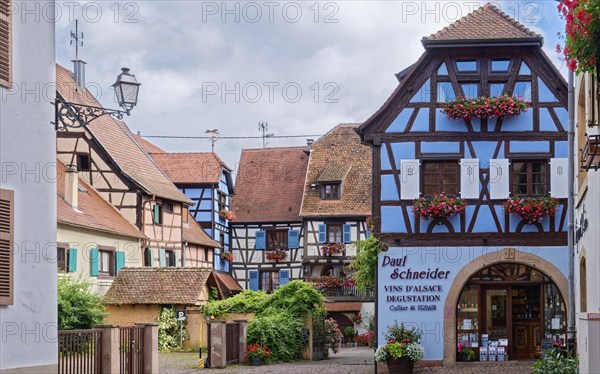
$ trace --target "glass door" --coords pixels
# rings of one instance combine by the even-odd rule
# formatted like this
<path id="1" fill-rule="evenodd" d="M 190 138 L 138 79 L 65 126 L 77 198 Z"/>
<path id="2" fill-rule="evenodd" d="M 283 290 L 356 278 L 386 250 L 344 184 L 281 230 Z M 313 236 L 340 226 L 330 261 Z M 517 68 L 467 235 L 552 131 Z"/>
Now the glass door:
<path id="1" fill-rule="evenodd" d="M 507 309 L 507 289 L 493 289 L 487 288 L 484 296 L 485 304 L 485 325 L 484 334 L 488 334 L 488 340 L 491 341 L 508 338 Z"/>

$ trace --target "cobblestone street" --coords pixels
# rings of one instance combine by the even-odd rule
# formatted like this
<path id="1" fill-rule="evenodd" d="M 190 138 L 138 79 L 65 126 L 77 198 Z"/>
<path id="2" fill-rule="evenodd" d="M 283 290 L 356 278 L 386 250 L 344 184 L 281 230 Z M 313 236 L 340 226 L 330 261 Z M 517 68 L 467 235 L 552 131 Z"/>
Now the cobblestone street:
<path id="1" fill-rule="evenodd" d="M 197 362 L 197 353 L 164 353 L 160 355 L 160 372 L 166 374 L 177 374 L 196 373 L 204 371 L 227 374 L 232 373 L 256 373 L 275 374 L 279 373 L 292 374 L 332 374 L 336 373 L 351 374 L 367 374 L 374 373 L 373 361 L 373 350 L 368 348 L 350 348 L 341 349 L 339 353 L 321 361 L 300 361 L 292 363 L 273 364 L 256 367 L 252 367 L 244 365 L 235 365 L 222 369 L 198 369 Z M 529 374 L 535 361 L 511 361 L 499 363 L 458 363 L 449 367 L 423 368 L 415 370 L 415 374 L 509 374 Z"/>

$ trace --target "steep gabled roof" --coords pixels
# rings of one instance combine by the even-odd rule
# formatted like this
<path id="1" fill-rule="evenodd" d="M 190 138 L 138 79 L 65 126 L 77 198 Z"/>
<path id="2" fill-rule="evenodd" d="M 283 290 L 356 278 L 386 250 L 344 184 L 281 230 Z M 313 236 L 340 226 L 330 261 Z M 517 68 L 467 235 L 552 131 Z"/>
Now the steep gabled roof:
<path id="1" fill-rule="evenodd" d="M 236 216 L 235 222 L 281 222 L 298 221 L 302 198 L 308 158 L 304 147 L 288 147 L 282 148 L 247 149 L 242 150 L 239 168 L 235 186 L 236 192 L 232 205 Z"/>
<path id="2" fill-rule="evenodd" d="M 371 216 L 372 164 L 372 156 L 370 147 L 361 143 L 360 137 L 356 131 L 358 124 L 342 124 L 337 126 L 314 143 L 311 150 L 309 163 L 305 185 L 301 216 L 306 217 L 345 216 Z M 320 188 L 313 188 L 312 184 L 318 184 L 324 182 L 341 182 L 341 198 L 337 200 L 322 200 L 320 194 Z"/>
<path id="3" fill-rule="evenodd" d="M 231 170 L 215 153 L 209 152 L 200 152 L 198 153 L 157 153 L 151 154 L 152 158 L 174 183 L 179 184 L 218 184 L 220 180 L 222 169 Z"/>
<path id="4" fill-rule="evenodd" d="M 162 305 L 166 304 L 193 305 L 201 305 L 207 302 L 207 296 L 204 289 L 208 278 L 211 273 L 212 269 L 208 268 L 185 268 L 169 267 L 163 268 L 142 267 L 138 268 L 122 268 L 104 297 L 105 303 L 110 304 L 145 304 Z"/>
<path id="5" fill-rule="evenodd" d="M 61 161 L 57 160 L 57 219 L 58 223 L 81 228 L 125 236 L 133 238 L 145 238 L 147 237 L 125 218 L 110 204 L 99 195 L 96 190 L 86 183 L 83 179 L 79 179 L 79 184 L 81 188 L 78 192 L 78 209 L 74 210 L 65 200 L 65 166 Z"/>
<path id="6" fill-rule="evenodd" d="M 183 223 L 182 232 L 182 239 L 185 241 L 202 246 L 213 248 L 221 248 L 221 245 L 210 237 L 194 219 L 192 215 L 188 213 L 188 223 Z"/>
<path id="7" fill-rule="evenodd" d="M 477 9 L 434 34 L 422 39 L 424 46 L 446 42 L 462 42 L 491 41 L 512 40 L 537 42 L 542 43 L 543 37 L 528 28 L 506 14 L 500 9 L 489 3 Z"/>
<path id="8" fill-rule="evenodd" d="M 166 199 L 192 204 L 191 200 L 177 189 L 165 174 L 159 168 L 136 140 L 134 136 L 124 122 L 117 120 L 110 116 L 104 115 L 91 122 L 87 127 L 88 131 L 114 162 L 124 176 L 129 179 L 145 192 Z M 65 100 L 78 104 L 100 107 L 101 105 L 87 89 L 78 88 L 77 92 L 74 88 L 77 87 L 71 72 L 57 64 L 56 75 L 58 92 Z"/>
<path id="9" fill-rule="evenodd" d="M 145 149 L 147 153 L 151 154 L 158 153 L 166 153 L 165 151 L 154 144 L 145 139 L 144 139 L 139 133 L 134 135 L 134 137 L 139 144 Z"/>

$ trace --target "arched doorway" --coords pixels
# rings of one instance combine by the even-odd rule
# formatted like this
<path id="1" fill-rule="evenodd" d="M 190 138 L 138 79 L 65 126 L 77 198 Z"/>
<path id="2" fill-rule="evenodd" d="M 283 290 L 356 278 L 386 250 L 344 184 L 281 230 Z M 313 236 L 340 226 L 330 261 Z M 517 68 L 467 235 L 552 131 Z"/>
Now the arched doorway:
<path id="1" fill-rule="evenodd" d="M 472 345 L 478 358 L 482 346 L 487 346 L 487 342 L 498 344 L 497 348 L 488 348 L 495 353 L 502 352 L 510 359 L 540 358 L 543 339 L 548 339 L 552 342 L 566 343 L 566 324 L 567 320 L 566 305 L 563 298 L 554 282 L 539 269 L 520 263 L 498 263 L 482 269 L 471 276 L 462 289 L 455 307 L 456 313 L 456 333 L 457 343 L 468 343 Z"/>
<path id="2" fill-rule="evenodd" d="M 352 341 L 352 337 L 347 337 L 344 331 L 348 326 L 352 326 L 353 327 L 354 325 L 351 319 L 346 315 L 342 313 L 332 313 L 327 316 L 327 318 L 332 318 L 337 322 L 338 326 L 338 327 L 343 334 L 344 343 Z"/>

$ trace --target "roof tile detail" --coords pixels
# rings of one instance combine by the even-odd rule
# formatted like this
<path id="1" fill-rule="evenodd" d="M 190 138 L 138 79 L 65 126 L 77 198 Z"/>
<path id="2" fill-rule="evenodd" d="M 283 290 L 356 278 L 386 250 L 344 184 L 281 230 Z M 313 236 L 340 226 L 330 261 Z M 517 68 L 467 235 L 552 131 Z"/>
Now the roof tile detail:
<path id="1" fill-rule="evenodd" d="M 166 153 L 166 152 L 154 144 L 143 138 L 141 135 L 135 134 L 134 137 L 139 144 L 145 149 L 147 153 L 151 154 L 158 153 Z"/>
<path id="2" fill-rule="evenodd" d="M 209 152 L 202 153 L 157 153 L 151 154 L 152 158 L 174 183 L 205 184 L 215 184 L 219 183 L 223 167 L 229 171 L 228 167 L 215 153 Z"/>

